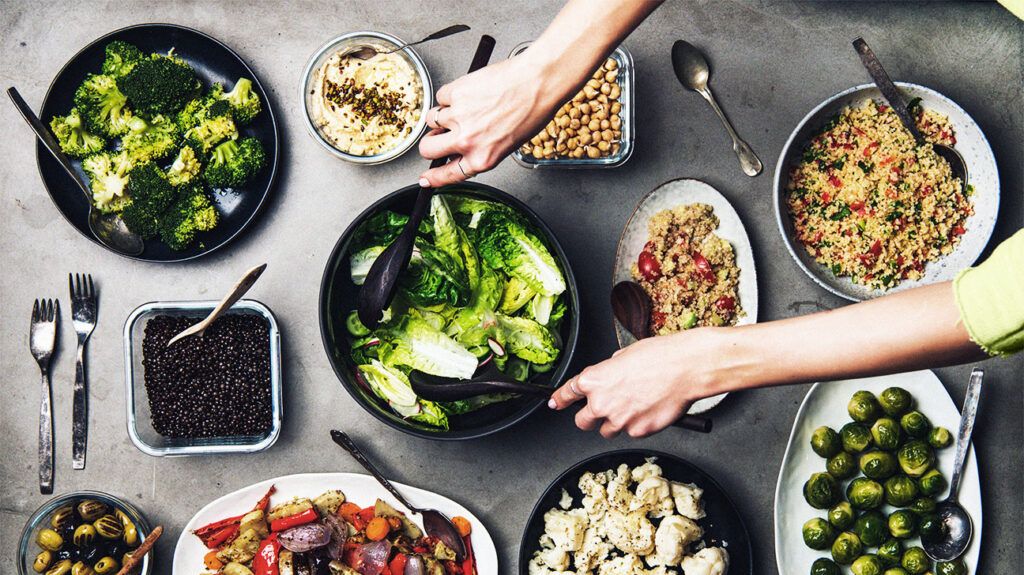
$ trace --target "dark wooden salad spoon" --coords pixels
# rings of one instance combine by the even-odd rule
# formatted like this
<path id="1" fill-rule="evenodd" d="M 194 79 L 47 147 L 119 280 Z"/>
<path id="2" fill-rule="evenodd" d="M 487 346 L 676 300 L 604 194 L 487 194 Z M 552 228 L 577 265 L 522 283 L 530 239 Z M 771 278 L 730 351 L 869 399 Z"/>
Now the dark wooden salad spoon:
<path id="1" fill-rule="evenodd" d="M 651 336 L 650 329 L 650 318 L 652 307 L 650 298 L 638 283 L 631 281 L 622 281 L 613 286 L 611 293 L 611 305 L 614 317 L 638 340 L 644 339 Z"/>
<path id="2" fill-rule="evenodd" d="M 358 316 L 362 324 L 372 330 L 378 326 L 385 310 L 390 304 L 396 292 L 400 274 L 408 266 L 413 250 L 415 237 L 420 223 L 428 211 L 434 190 L 429 187 L 421 187 L 418 191 L 413 209 L 403 230 L 396 238 L 374 261 L 357 296 L 356 307 Z M 495 45 L 495 39 L 488 35 L 482 35 L 469 69 L 469 74 L 484 67 L 489 61 Z M 442 166 L 448 162 L 450 158 L 439 158 L 432 161 L 430 165 L 431 169 Z"/>
<path id="3" fill-rule="evenodd" d="M 333 441 L 343 448 L 387 490 L 392 495 L 407 508 L 414 513 L 422 516 L 424 528 L 427 534 L 440 540 L 456 554 L 457 560 L 462 561 L 466 556 L 466 546 L 457 528 L 448 516 L 435 509 L 419 508 L 411 504 L 389 481 L 355 444 L 347 434 L 338 430 L 330 430 Z"/>

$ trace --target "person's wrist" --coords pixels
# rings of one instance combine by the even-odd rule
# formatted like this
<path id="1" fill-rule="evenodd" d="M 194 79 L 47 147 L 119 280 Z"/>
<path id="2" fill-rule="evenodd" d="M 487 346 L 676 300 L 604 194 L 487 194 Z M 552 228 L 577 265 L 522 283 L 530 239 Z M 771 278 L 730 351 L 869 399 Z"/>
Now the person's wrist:
<path id="1" fill-rule="evenodd" d="M 724 327 L 722 328 L 704 328 L 692 334 L 699 335 L 704 344 L 702 361 L 703 367 L 696 371 L 700 374 L 697 384 L 704 392 L 705 397 L 757 386 L 757 377 L 761 370 L 759 353 L 751 344 L 751 340 L 747 328 Z"/>

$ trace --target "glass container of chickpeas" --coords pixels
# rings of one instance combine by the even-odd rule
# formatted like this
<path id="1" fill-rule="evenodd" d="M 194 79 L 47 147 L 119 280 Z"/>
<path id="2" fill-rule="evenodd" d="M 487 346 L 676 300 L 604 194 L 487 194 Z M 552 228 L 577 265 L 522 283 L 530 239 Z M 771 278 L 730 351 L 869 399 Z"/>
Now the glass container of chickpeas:
<path id="1" fill-rule="evenodd" d="M 529 168 L 560 168 L 577 169 L 618 167 L 630 158 L 634 145 L 634 68 L 632 55 L 621 45 L 595 70 L 579 92 L 559 108 L 554 116 L 541 131 L 513 152 L 512 157 L 519 165 Z M 526 41 L 512 50 L 510 57 L 518 55 L 530 45 Z"/>

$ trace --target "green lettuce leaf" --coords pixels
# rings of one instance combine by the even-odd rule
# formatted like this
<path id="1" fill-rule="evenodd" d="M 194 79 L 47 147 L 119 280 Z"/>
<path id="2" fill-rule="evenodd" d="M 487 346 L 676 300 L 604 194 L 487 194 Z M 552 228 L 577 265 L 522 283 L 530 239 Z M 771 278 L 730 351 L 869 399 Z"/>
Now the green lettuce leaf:
<path id="1" fill-rule="evenodd" d="M 525 224 L 500 212 L 486 212 L 480 224 L 478 250 L 481 256 L 492 268 L 506 271 L 509 275 L 522 279 L 533 291 L 546 295 L 556 295 L 565 291 L 566 287 L 564 276 L 547 248 L 538 236 L 528 230 Z"/>
<path id="2" fill-rule="evenodd" d="M 372 246 L 356 252 L 350 256 L 350 270 L 352 281 L 355 285 L 363 285 L 367 275 L 374 262 L 377 258 L 384 250 L 385 246 Z"/>
<path id="3" fill-rule="evenodd" d="M 404 366 L 437 376 L 461 379 L 470 379 L 476 370 L 478 362 L 476 356 L 427 321 L 418 317 L 408 316 L 398 322 L 397 326 L 381 330 L 378 335 L 383 340 L 379 353 L 382 361 L 387 364 Z M 383 345 L 385 339 L 388 345 Z"/>
<path id="4" fill-rule="evenodd" d="M 535 364 L 547 364 L 557 359 L 559 352 L 556 338 L 547 328 L 533 320 L 523 317 L 511 317 L 499 314 L 496 318 L 508 353 Z"/>

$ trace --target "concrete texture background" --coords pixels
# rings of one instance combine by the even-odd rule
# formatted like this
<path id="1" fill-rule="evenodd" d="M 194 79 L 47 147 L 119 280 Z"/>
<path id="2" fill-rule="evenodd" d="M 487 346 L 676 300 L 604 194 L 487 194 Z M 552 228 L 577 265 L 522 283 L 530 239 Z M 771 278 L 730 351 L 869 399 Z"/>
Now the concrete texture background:
<path id="1" fill-rule="evenodd" d="M 486 521 L 497 543 L 504 573 L 514 572 L 522 528 L 538 495 L 559 472 L 586 456 L 615 448 L 640 447 L 671 451 L 703 467 L 731 492 L 750 528 L 758 573 L 775 573 L 772 512 L 777 468 L 805 385 L 735 394 L 714 412 L 716 430 L 706 437 L 674 429 L 641 441 L 611 441 L 575 430 L 571 418 L 542 410 L 524 423 L 497 436 L 469 443 L 444 444 L 410 438 L 384 427 L 357 406 L 336 381 L 321 345 L 316 308 L 320 278 L 329 250 L 352 217 L 383 194 L 413 182 L 426 163 L 413 153 L 384 166 L 363 168 L 339 162 L 323 152 L 305 132 L 296 95 L 302 67 L 319 44 L 344 31 L 374 28 L 414 39 L 452 22 L 466 22 L 475 31 L 421 48 L 438 86 L 463 72 L 480 33 L 495 35 L 498 56 L 541 32 L 558 2 L 375 1 L 78 3 L 0 1 L 0 84 L 17 86 L 32 105 L 39 106 L 52 76 L 80 46 L 117 27 L 148 21 L 173 22 L 202 29 L 232 46 L 252 65 L 270 91 L 282 123 L 282 173 L 268 208 L 252 229 L 228 249 L 191 264 L 160 265 L 129 262 L 85 240 L 62 220 L 39 181 L 31 135 L 10 103 L 0 103 L 0 218 L 0 356 L 4 373 L 0 427 L 0 572 L 13 572 L 17 540 L 27 516 L 47 498 L 38 494 L 36 469 L 38 372 L 26 346 L 31 302 L 35 297 L 60 297 L 65 309 L 60 352 L 54 363 L 56 431 L 56 493 L 95 488 L 126 497 L 169 530 L 157 548 L 164 575 L 181 527 L 206 502 L 249 483 L 293 472 L 360 471 L 327 437 L 330 427 L 347 429 L 398 480 L 438 491 L 463 502 Z M 869 80 L 849 42 L 863 34 L 896 79 L 929 85 L 960 103 L 982 127 L 992 144 L 1002 176 L 1002 209 L 991 247 L 1022 226 L 1024 25 L 994 3 L 906 2 L 676 1 L 663 6 L 625 42 L 637 61 L 637 151 L 625 167 L 609 171 L 527 171 L 508 161 L 479 179 L 529 201 L 564 243 L 582 286 L 583 324 L 578 367 L 605 358 L 615 349 L 607 301 L 613 254 L 622 224 L 643 194 L 666 180 L 682 177 L 702 178 L 730 198 L 747 226 L 757 259 L 763 321 L 845 304 L 814 285 L 789 259 L 769 204 L 775 161 L 789 133 L 808 110 L 835 92 Z M 249 266 L 266 261 L 270 268 L 250 295 L 274 308 L 284 333 L 287 416 L 282 438 L 272 450 L 259 456 L 153 459 L 133 448 L 125 431 L 121 330 L 129 311 L 147 300 L 215 299 Z M 983 475 L 985 510 L 982 573 L 1019 573 L 1022 557 L 1022 359 L 985 361 L 988 383 L 975 436 Z M 70 421 L 74 347 L 65 279 L 69 271 L 93 273 L 102 295 L 99 324 L 90 344 L 91 410 L 88 469 L 70 470 Z M 670 70 L 669 49 L 674 39 L 686 38 L 706 50 L 714 68 L 712 83 L 727 113 L 765 163 L 765 172 L 753 180 L 741 174 L 719 122 L 697 95 L 682 91 Z M 958 405 L 961 401 L 970 365 L 937 370 Z"/>

